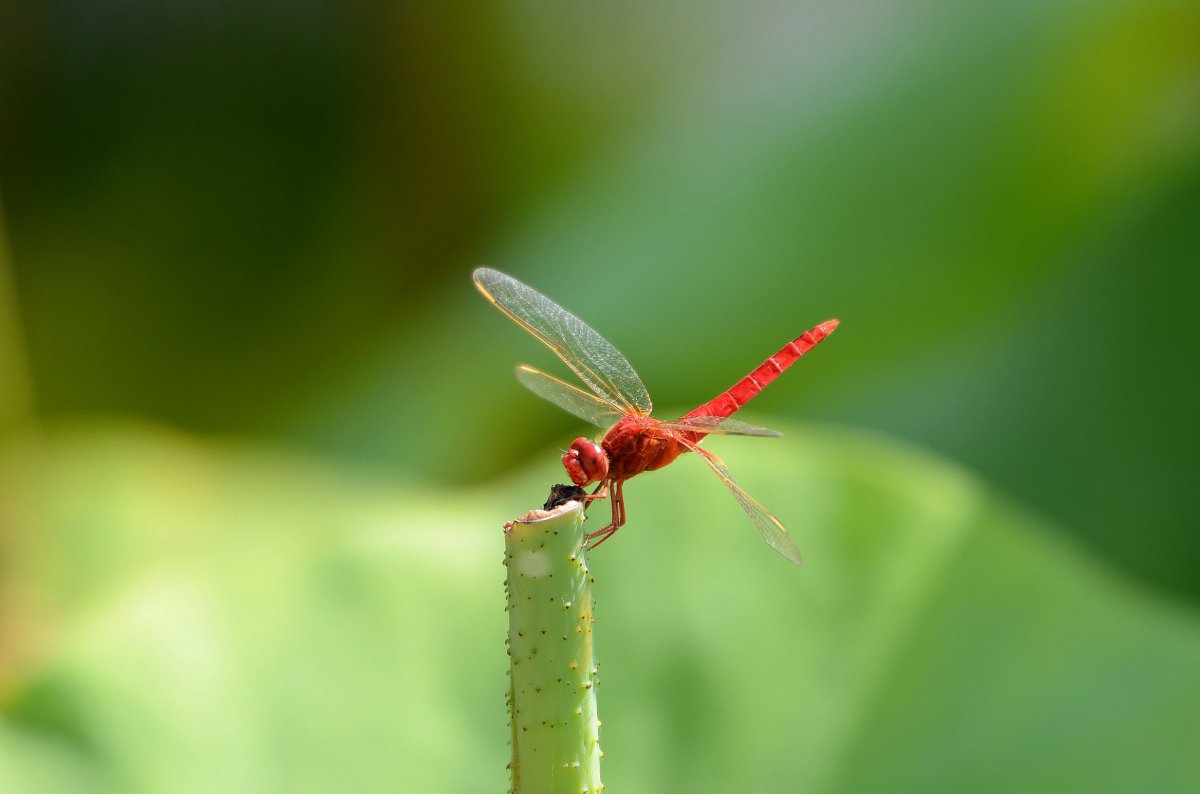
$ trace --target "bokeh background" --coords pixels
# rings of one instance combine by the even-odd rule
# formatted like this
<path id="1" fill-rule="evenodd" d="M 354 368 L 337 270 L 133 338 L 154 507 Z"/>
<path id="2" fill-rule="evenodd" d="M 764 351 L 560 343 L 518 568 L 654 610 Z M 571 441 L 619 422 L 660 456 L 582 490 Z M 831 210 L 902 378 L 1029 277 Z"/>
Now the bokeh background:
<path id="1" fill-rule="evenodd" d="M 1200 787 L 1200 534 L 1196 516 L 1200 431 L 1200 6 L 1185 0 L 936 3 L 538 4 L 8 2 L 0 15 L 0 791 L 485 791 L 506 785 L 501 522 L 540 502 L 577 422 L 519 389 L 510 372 L 519 360 L 550 368 L 549 356 L 470 289 L 469 270 L 486 263 L 529 282 L 593 324 L 633 361 L 665 415 L 711 397 L 803 329 L 835 315 L 843 327 L 753 404 L 749 419 L 787 430 L 784 441 L 714 441 L 747 488 L 792 526 L 810 563 L 793 571 L 763 547 L 716 480 L 691 460 L 629 486 L 631 526 L 596 555 L 606 776 L 611 791 L 1193 791 Z"/>

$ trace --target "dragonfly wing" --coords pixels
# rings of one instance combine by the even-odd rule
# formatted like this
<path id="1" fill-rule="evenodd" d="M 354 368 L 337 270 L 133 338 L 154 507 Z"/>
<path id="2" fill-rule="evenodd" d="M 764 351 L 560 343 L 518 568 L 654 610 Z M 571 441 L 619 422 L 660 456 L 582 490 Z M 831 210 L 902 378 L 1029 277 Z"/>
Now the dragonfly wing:
<path id="1" fill-rule="evenodd" d="M 597 426 L 606 428 L 614 424 L 625 415 L 617 408 L 593 395 L 541 371 L 526 365 L 519 365 L 516 370 L 517 379 L 532 392 L 577 417 Z"/>
<path id="2" fill-rule="evenodd" d="M 474 282 L 481 293 L 499 309 L 545 344 L 602 399 L 627 414 L 646 416 L 650 414 L 652 405 L 645 386 L 625 357 L 610 343 L 584 322 L 532 288 L 501 272 L 487 268 L 478 268 L 473 275 Z"/>
<path id="3" fill-rule="evenodd" d="M 764 539 L 773 549 L 793 563 L 798 565 L 802 563 L 801 554 L 793 539 L 779 520 L 741 488 L 734 480 L 726 465 L 714 454 L 696 444 L 683 440 L 689 449 L 699 455 L 717 474 L 725 483 L 755 525 Z"/>
<path id="4" fill-rule="evenodd" d="M 725 417 L 713 416 L 698 416 L 684 418 L 674 421 L 661 423 L 667 427 L 680 431 L 722 435 L 736 435 L 770 437 L 780 437 L 780 432 Z"/>

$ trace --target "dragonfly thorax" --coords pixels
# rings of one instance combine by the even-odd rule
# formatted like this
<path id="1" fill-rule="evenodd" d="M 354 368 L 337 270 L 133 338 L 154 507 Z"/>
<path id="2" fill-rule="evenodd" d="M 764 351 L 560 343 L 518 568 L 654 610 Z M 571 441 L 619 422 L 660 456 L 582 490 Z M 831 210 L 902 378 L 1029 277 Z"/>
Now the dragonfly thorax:
<path id="1" fill-rule="evenodd" d="M 610 480 L 625 480 L 644 472 L 658 469 L 670 463 L 686 449 L 675 432 L 662 427 L 660 423 L 648 417 L 629 416 L 622 419 L 610 429 L 601 443 L 608 460 L 608 475 Z"/>

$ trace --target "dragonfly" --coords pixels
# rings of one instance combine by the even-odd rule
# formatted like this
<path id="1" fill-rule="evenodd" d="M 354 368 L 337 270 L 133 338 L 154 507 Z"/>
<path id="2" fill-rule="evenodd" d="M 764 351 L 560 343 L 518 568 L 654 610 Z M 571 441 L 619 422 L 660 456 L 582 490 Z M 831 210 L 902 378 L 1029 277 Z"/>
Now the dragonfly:
<path id="1" fill-rule="evenodd" d="M 734 414 L 795 362 L 831 334 L 839 324 L 835 318 L 819 324 L 795 338 L 727 390 L 679 418 L 668 422 L 654 418 L 647 389 L 626 358 L 594 329 L 543 294 L 507 274 L 488 268 L 477 268 L 472 275 L 476 287 L 495 307 L 552 350 L 589 390 L 585 390 L 525 364 L 516 367 L 517 380 L 535 394 L 584 421 L 606 430 L 598 442 L 586 437 L 576 438 L 562 456 L 563 465 L 576 487 L 597 486 L 586 498 L 589 507 L 592 500 L 609 498 L 612 510 L 610 523 L 583 538 L 588 548 L 595 548 L 626 525 L 623 483 L 639 474 L 663 468 L 685 452 L 695 453 L 712 469 L 732 493 L 769 546 L 791 562 L 801 564 L 801 556 L 795 542 L 779 520 L 737 484 L 725 463 L 699 443 L 708 435 L 779 436 L 777 432 L 730 418 Z"/>

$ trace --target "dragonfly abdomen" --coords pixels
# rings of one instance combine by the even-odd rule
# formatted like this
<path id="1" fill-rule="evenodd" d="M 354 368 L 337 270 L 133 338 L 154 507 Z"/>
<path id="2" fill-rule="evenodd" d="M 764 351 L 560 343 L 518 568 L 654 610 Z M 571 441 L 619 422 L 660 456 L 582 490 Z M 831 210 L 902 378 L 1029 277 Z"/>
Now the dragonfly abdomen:
<path id="1" fill-rule="evenodd" d="M 838 324 L 838 320 L 830 320 L 807 331 L 785 345 L 776 353 L 726 391 L 685 415 L 683 419 L 703 416 L 728 417 L 741 408 L 801 357 L 831 334 Z"/>

